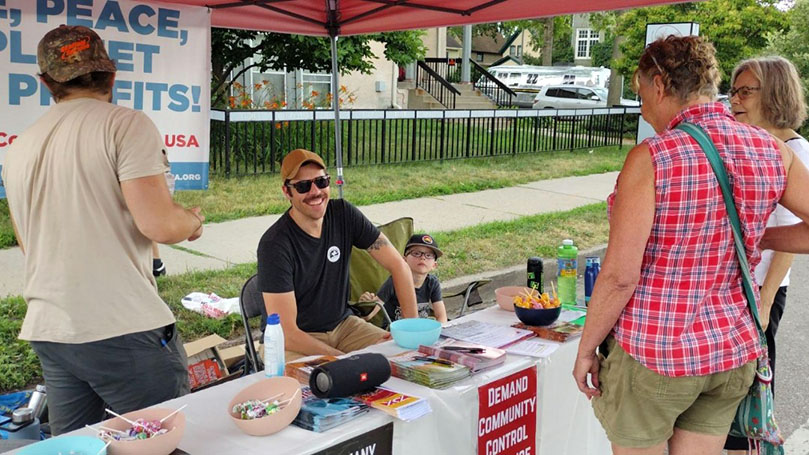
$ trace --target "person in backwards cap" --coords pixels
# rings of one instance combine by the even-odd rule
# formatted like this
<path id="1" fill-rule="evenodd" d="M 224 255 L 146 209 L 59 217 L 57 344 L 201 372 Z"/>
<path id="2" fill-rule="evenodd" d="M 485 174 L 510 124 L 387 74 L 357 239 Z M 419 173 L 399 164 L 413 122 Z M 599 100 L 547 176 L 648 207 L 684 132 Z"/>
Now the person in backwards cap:
<path id="1" fill-rule="evenodd" d="M 279 313 L 284 335 L 287 361 L 310 355 L 338 355 L 363 348 L 389 338 L 387 332 L 353 315 L 349 307 L 349 263 L 352 246 L 365 250 L 390 273 L 401 304 L 404 317 L 417 317 L 416 301 L 411 273 L 403 258 L 383 234 L 356 208 L 344 199 L 330 200 L 330 179 L 323 161 L 317 154 L 300 148 L 288 153 L 281 165 L 282 191 L 291 204 L 290 209 L 264 233 L 258 246 L 258 287 L 262 291 L 267 314 Z"/>
<path id="2" fill-rule="evenodd" d="M 438 278 L 430 272 L 436 269 L 438 260 L 443 254 L 433 237 L 427 234 L 422 233 L 411 236 L 405 247 L 404 258 L 411 271 L 415 288 L 419 317 L 433 317 L 440 322 L 447 322 L 447 316 L 445 307 L 442 297 L 442 290 Z M 376 294 L 366 292 L 360 297 L 359 301 L 382 301 L 387 312 L 392 320 L 402 319 L 401 308 L 391 278 L 388 278 L 382 285 Z"/>
<path id="3" fill-rule="evenodd" d="M 19 338 L 30 341 L 41 362 L 48 393 L 49 421 L 54 436 L 104 419 L 106 406 L 119 413 L 140 409 L 187 393 L 189 388 L 184 349 L 174 327 L 175 317 L 159 296 L 151 268 L 151 242 L 172 243 L 199 238 L 204 218 L 198 208 L 185 209 L 171 200 L 164 176 L 163 141 L 155 125 L 141 112 L 110 103 L 116 69 L 96 32 L 81 26 L 61 26 L 48 32 L 38 44 L 37 57 L 41 78 L 56 103 L 17 138 L 7 152 L 2 172 L 17 240 L 25 256 L 25 299 L 28 307 Z"/>

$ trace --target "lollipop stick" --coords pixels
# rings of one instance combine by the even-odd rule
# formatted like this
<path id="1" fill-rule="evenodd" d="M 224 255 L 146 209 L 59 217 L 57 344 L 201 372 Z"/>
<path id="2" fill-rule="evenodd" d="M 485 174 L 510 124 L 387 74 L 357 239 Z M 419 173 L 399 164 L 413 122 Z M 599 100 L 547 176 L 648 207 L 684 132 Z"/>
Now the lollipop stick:
<path id="1" fill-rule="evenodd" d="M 105 445 L 105 446 L 100 449 L 99 450 L 96 454 L 97 455 L 101 455 L 110 445 L 112 441 L 108 441 Z"/>
<path id="2" fill-rule="evenodd" d="M 109 409 L 105 409 L 108 413 L 122 419 L 123 420 L 133 426 L 137 425 L 136 424 L 136 423 L 129 419 L 120 415 Z"/>
<path id="3" fill-rule="evenodd" d="M 188 405 L 186 404 L 182 406 L 169 414 L 163 418 L 159 421 L 161 424 L 168 419 L 183 409 Z"/>
<path id="4" fill-rule="evenodd" d="M 99 425 L 98 428 L 89 425 L 85 425 L 85 427 L 89 428 L 95 431 L 100 433 L 104 431 L 112 432 L 121 434 L 126 435 L 127 435 L 127 433 L 123 431 Z"/>
<path id="5" fill-rule="evenodd" d="M 259 401 L 263 404 L 269 401 L 271 401 L 280 397 L 284 395 L 285 393 L 284 392 L 277 394 L 264 400 Z"/>
<path id="6" fill-rule="evenodd" d="M 290 403 L 297 395 L 300 389 L 296 389 L 292 396 L 288 399 L 280 402 L 279 405 L 279 407 L 283 405 L 285 406 L 286 405 Z"/>

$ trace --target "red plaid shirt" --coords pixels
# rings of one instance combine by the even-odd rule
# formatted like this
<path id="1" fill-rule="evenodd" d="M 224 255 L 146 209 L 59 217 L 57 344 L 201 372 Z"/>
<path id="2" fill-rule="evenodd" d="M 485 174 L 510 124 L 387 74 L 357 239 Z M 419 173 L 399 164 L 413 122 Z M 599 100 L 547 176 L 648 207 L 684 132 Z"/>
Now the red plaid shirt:
<path id="1" fill-rule="evenodd" d="M 751 276 L 761 257 L 756 247 L 763 233 L 769 216 L 784 190 L 787 179 L 777 144 L 766 131 L 736 121 L 721 103 L 691 106 L 679 113 L 662 133 L 643 142 L 649 146 L 654 168 L 655 186 L 655 212 L 653 224 L 643 257 L 640 282 L 614 327 L 615 340 L 634 358 L 649 369 L 666 376 L 695 376 L 727 371 L 755 359 L 760 353 L 758 335 L 743 292 L 740 269 L 733 243 L 733 236 L 722 195 L 714 173 L 703 151 L 689 135 L 673 128 L 682 121 L 698 124 L 709 134 L 725 163 L 739 214 Z M 614 193 L 608 199 L 608 211 L 613 207 Z"/>

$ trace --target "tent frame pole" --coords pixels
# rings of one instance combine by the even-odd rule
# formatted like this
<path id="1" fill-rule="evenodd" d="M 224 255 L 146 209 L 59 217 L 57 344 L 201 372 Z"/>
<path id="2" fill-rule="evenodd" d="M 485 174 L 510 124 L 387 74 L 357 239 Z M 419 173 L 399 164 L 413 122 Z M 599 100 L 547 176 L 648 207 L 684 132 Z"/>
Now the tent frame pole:
<path id="1" fill-rule="evenodd" d="M 343 199 L 343 186 L 344 182 L 342 152 L 342 135 L 340 115 L 340 93 L 338 61 L 337 45 L 338 35 L 330 35 L 331 49 L 332 71 L 332 102 L 334 114 L 335 155 L 336 161 L 337 175 L 338 197 Z"/>

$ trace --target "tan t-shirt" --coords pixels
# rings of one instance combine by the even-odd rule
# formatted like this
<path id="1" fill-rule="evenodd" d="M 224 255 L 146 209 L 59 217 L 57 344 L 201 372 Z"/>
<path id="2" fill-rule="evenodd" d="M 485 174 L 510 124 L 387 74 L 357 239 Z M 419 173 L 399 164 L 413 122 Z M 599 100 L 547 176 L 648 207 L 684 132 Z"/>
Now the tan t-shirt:
<path id="1" fill-rule="evenodd" d="M 10 209 L 26 252 L 24 297 L 28 305 L 20 336 L 24 340 L 69 343 L 84 343 L 157 328 L 174 322 L 174 316 L 158 295 L 151 269 L 151 241 L 138 230 L 123 198 L 120 182 L 145 176 L 162 175 L 167 171 L 161 151 L 163 147 L 161 136 L 153 122 L 143 113 L 90 98 L 82 98 L 58 103 L 16 139 L 7 152 L 2 171 Z"/>

